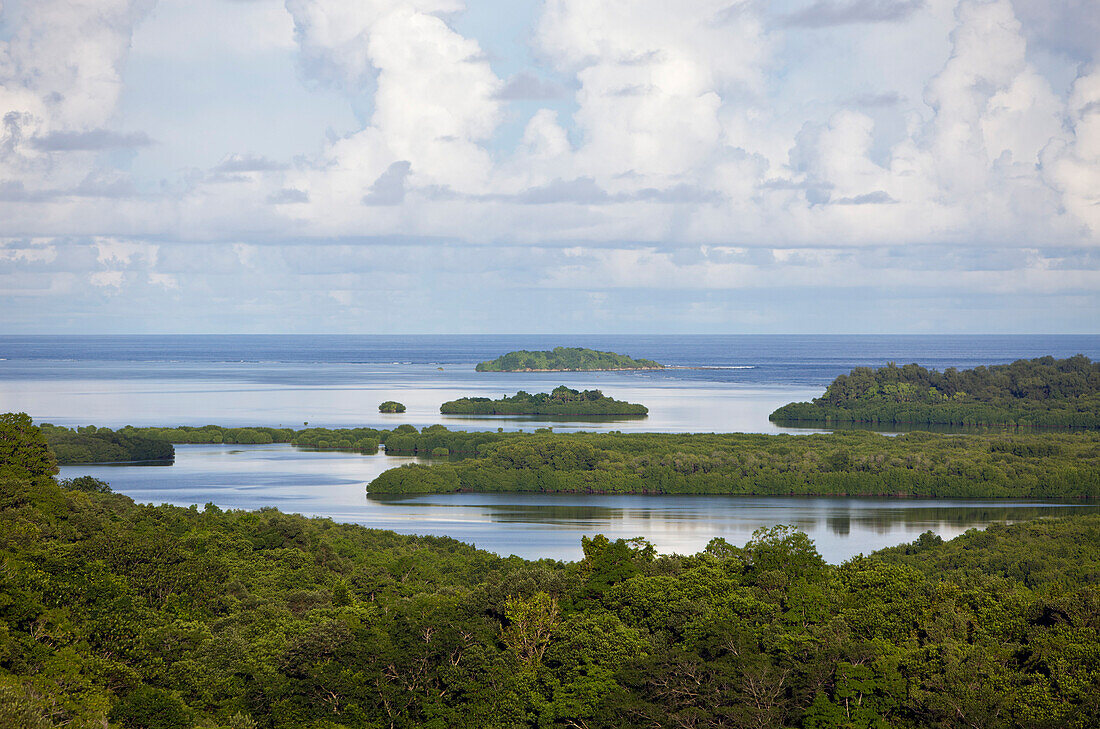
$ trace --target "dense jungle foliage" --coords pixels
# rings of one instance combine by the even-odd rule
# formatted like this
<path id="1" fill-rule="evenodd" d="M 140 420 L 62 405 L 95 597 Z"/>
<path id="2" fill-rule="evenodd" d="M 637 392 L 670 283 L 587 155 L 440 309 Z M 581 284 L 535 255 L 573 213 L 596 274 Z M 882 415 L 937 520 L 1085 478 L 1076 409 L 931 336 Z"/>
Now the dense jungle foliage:
<path id="1" fill-rule="evenodd" d="M 1084 516 L 972 531 L 949 543 L 927 533 L 914 543 L 835 566 L 824 563 L 805 534 L 783 526 L 759 531 L 744 548 L 716 539 L 699 554 L 660 556 L 643 540 L 584 539 L 582 560 L 575 563 L 500 558 L 446 538 L 411 537 L 265 510 L 250 512 L 140 505 L 123 496 L 58 488 L 45 439 L 18 416 L 0 421 L 0 726 L 33 729 L 187 729 L 320 729 L 404 727 L 607 727 L 963 728 L 1085 729 L 1100 724 L 1100 516 Z"/>
<path id="2" fill-rule="evenodd" d="M 406 412 L 406 406 L 402 403 L 390 400 L 392 401 L 383 401 L 379 406 L 379 412 L 384 413 L 389 413 L 393 414 Z"/>
<path id="3" fill-rule="evenodd" d="M 1089 433 L 1028 435 L 937 435 L 919 432 L 890 437 L 861 430 L 802 436 L 734 434 L 583 433 L 514 435 L 481 447 L 480 456 L 451 463 L 413 464 L 385 471 L 367 487 L 371 493 L 411 493 L 465 491 L 501 491 L 608 493 L 875 495 L 931 497 L 1015 497 L 1100 498 L 1100 435 Z"/>
<path id="4" fill-rule="evenodd" d="M 1073 427 L 1100 428 L 1100 363 L 1081 355 L 1060 360 L 1046 357 L 960 371 L 952 367 L 940 372 L 911 364 L 898 367 L 892 363 L 879 369 L 857 368 L 835 380 L 821 397 L 809 403 L 791 403 L 776 410 L 770 417 L 775 422 L 855 422 L 962 425 L 968 426 L 1001 425 L 1024 427 Z"/>
<path id="5" fill-rule="evenodd" d="M 552 350 L 536 351 L 521 350 L 508 353 L 493 360 L 479 363 L 475 369 L 479 372 L 525 371 L 576 371 L 642 369 L 658 369 L 664 367 L 660 363 L 647 359 L 635 359 L 626 355 L 583 348 L 556 347 Z"/>
<path id="6" fill-rule="evenodd" d="M 649 409 L 643 405 L 616 400 L 606 396 L 599 390 L 578 391 L 564 386 L 555 387 L 553 392 L 532 394 L 521 390 L 514 396 L 505 396 L 496 400 L 484 397 L 466 397 L 443 403 L 439 409 L 442 414 L 520 415 L 620 415 L 645 416 Z"/>
<path id="7" fill-rule="evenodd" d="M 78 464 L 173 460 L 174 450 L 170 443 L 129 432 L 116 432 L 108 428 L 91 425 L 72 429 L 45 423 L 40 426 L 46 437 L 50 449 L 61 465 Z"/>

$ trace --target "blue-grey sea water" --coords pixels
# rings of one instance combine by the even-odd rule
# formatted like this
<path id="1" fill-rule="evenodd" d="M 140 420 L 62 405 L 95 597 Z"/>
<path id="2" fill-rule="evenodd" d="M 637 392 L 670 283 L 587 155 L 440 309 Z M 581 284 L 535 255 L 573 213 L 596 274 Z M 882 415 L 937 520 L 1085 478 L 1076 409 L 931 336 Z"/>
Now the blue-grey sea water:
<path id="1" fill-rule="evenodd" d="M 818 396 L 832 379 L 854 367 L 913 362 L 940 369 L 1005 363 L 1023 357 L 1085 355 L 1100 358 L 1099 336 L 497 336 L 190 336 L 0 337 L 0 411 L 26 411 L 38 421 L 70 425 L 191 425 L 374 426 L 443 424 L 456 429 L 534 428 L 691 432 L 806 432 L 774 425 L 766 416 L 780 404 Z M 990 523 L 1097 507 L 1048 503 L 675 496 L 577 496 L 505 494 L 464 494 L 396 499 L 369 497 L 365 488 L 374 475 L 408 459 L 299 451 L 288 445 L 265 446 L 180 446 L 173 466 L 65 466 L 61 476 L 94 474 L 138 501 L 251 509 L 267 506 L 403 532 L 449 535 L 502 554 L 573 559 L 580 555 L 580 535 L 645 536 L 663 551 L 694 552 L 716 535 L 742 544 L 756 527 L 789 522 L 807 531 L 830 562 L 911 539 L 930 528 L 946 537 Z M 642 420 L 550 422 L 528 418 L 441 417 L 438 404 L 455 397 L 545 391 L 560 384 L 576 388 L 598 388 L 615 398 L 648 405 L 651 414 Z M 558 345 L 591 347 L 652 359 L 685 369 L 596 373 L 475 373 L 474 364 L 514 349 L 547 349 Z M 377 404 L 392 398 L 408 405 L 404 415 L 380 415 Z"/>

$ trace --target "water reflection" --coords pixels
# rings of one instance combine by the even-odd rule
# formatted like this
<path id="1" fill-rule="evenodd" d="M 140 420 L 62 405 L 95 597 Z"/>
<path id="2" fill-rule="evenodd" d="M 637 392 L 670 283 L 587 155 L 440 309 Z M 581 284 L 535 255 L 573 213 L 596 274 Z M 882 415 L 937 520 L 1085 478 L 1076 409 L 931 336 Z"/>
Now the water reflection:
<path id="1" fill-rule="evenodd" d="M 583 495 L 553 494 L 459 494 L 400 496 L 364 493 L 367 484 L 385 469 L 417 460 L 409 457 L 298 450 L 284 443 L 266 446 L 178 445 L 176 463 L 171 469 L 152 466 L 70 466 L 62 468 L 62 478 L 87 474 L 108 481 L 116 491 L 142 502 L 200 505 L 210 502 L 224 508 L 256 509 L 264 506 L 404 533 L 447 535 L 503 555 L 515 554 L 528 558 L 579 559 L 581 536 L 603 533 L 613 538 L 643 536 L 664 552 L 699 552 L 715 535 L 742 545 L 757 528 L 790 523 L 808 532 L 827 561 L 837 563 L 853 555 L 910 541 L 929 529 L 947 538 L 989 523 L 1095 511 L 1099 506 L 1079 503 L 779 497 Z"/>

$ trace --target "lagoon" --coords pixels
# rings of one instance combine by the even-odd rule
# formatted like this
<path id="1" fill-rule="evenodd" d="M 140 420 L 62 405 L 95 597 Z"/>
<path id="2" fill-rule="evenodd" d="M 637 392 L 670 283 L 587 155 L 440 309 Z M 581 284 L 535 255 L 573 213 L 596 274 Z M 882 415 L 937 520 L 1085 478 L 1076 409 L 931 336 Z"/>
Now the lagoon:
<path id="1" fill-rule="evenodd" d="M 174 466 L 63 466 L 61 476 L 91 475 L 111 483 L 114 490 L 142 502 L 186 506 L 212 503 L 222 508 L 251 509 L 272 506 L 286 512 L 323 517 L 401 533 L 449 536 L 504 556 L 514 554 L 526 558 L 580 559 L 580 537 L 601 533 L 613 538 L 645 537 L 662 552 L 695 553 L 715 536 L 742 546 L 757 528 L 791 523 L 809 534 L 826 560 L 838 564 L 851 556 L 910 541 L 929 529 L 947 539 L 991 523 L 1097 511 L 1099 505 L 1051 501 L 951 500 L 915 500 L 803 497 L 584 495 L 556 494 L 447 494 L 406 497 L 366 494 L 366 484 L 384 470 L 418 459 L 403 457 L 300 450 L 284 443 L 264 446 L 179 445 Z"/>

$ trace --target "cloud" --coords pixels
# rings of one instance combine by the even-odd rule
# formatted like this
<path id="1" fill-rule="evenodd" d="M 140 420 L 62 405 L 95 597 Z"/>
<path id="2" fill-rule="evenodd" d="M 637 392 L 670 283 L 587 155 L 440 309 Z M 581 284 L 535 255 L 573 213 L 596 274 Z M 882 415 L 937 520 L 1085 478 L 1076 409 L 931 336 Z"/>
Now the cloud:
<path id="1" fill-rule="evenodd" d="M 101 271 L 90 274 L 89 280 L 95 287 L 120 289 L 125 279 L 125 274 L 121 271 Z"/>
<path id="2" fill-rule="evenodd" d="M 889 91 L 880 93 L 867 93 L 861 94 L 851 97 L 847 100 L 847 104 L 852 105 L 869 108 L 884 108 L 896 106 L 903 101 L 903 97 L 898 93 L 894 91 Z"/>
<path id="3" fill-rule="evenodd" d="M 368 2 L 348 2 L 344 0 L 286 0 L 286 8 L 294 19 L 295 37 L 301 50 L 303 66 L 310 77 L 322 83 L 358 90 L 373 78 L 376 69 L 371 58 L 370 41 L 380 22 L 394 13 L 403 12 L 430 14 L 459 11 L 463 8 L 460 0 L 372 0 Z"/>
<path id="4" fill-rule="evenodd" d="M 1062 192 L 1064 204 L 1089 227 L 1096 238 L 1100 239 L 1100 64 L 1076 80 L 1069 101 L 1069 118 L 1072 125 L 1072 136 L 1044 150 L 1042 164 L 1043 171 L 1049 181 Z"/>
<path id="5" fill-rule="evenodd" d="M 180 288 L 178 280 L 175 276 L 168 274 L 154 272 L 149 274 L 148 279 L 148 284 L 155 286 L 159 286 L 166 290 L 174 290 Z"/>
<path id="6" fill-rule="evenodd" d="M 244 154 L 231 154 L 224 158 L 213 170 L 214 172 L 227 173 L 260 172 L 280 171 L 286 169 L 287 165 L 273 161 L 262 155 Z"/>
<path id="7" fill-rule="evenodd" d="M 132 149 L 152 145 L 153 141 L 144 132 L 131 132 L 123 133 L 102 129 L 78 132 L 70 131 L 54 131 L 40 137 L 33 137 L 29 143 L 36 149 L 44 151 L 100 151 L 118 149 Z"/>
<path id="8" fill-rule="evenodd" d="M 1024 32 L 1030 43 L 1055 53 L 1063 54 L 1079 61 L 1100 60 L 1100 3 L 1090 0 L 1012 0 L 1017 17 L 1021 20 Z"/>
<path id="9" fill-rule="evenodd" d="M 763 63 L 769 44 L 754 4 L 738 3 L 739 12 L 731 19 L 727 0 L 706 0 L 683 7 L 656 0 L 622 3 L 611 0 L 557 0 L 548 3 L 535 34 L 536 47 L 562 72 L 574 74 L 579 85 L 576 97 L 578 108 L 573 118 L 583 143 L 575 152 L 574 177 L 590 177 L 617 193 L 625 188 L 664 187 L 709 166 L 718 155 L 724 140 L 721 113 L 724 92 L 759 88 L 763 82 Z"/>
<path id="10" fill-rule="evenodd" d="M 21 180 L 0 181 L 0 202 L 43 203 L 71 198 L 94 198 L 117 199 L 133 197 L 136 193 L 129 179 L 122 177 L 107 177 L 91 174 L 74 186 L 66 189 L 43 189 L 27 190 Z"/>
<path id="11" fill-rule="evenodd" d="M 382 173 L 372 185 L 370 191 L 361 199 L 364 205 L 398 205 L 405 200 L 405 182 L 411 170 L 411 164 L 407 161 L 402 160 L 393 163 Z"/>
<path id="12" fill-rule="evenodd" d="M 884 191 L 879 190 L 850 197 L 845 197 L 830 201 L 830 204 L 839 205 L 855 205 L 878 204 L 896 204 L 898 201 Z"/>
<path id="13" fill-rule="evenodd" d="M 555 180 L 545 185 L 530 189 L 514 197 L 518 203 L 536 205 L 562 203 L 591 204 L 602 204 L 607 202 L 611 199 L 608 193 L 597 185 L 594 179 L 588 178 L 579 178 L 572 180 Z"/>
<path id="14" fill-rule="evenodd" d="M 73 236 L 83 242 L 56 245 L 56 254 L 4 254 L 2 277 L 26 269 L 27 281 L 2 279 L 0 288 L 41 292 L 71 285 L 94 304 L 116 288 L 136 309 L 152 299 L 178 305 L 188 295 L 263 307 L 273 289 L 305 311 L 332 305 L 333 295 L 379 313 L 399 299 L 371 298 L 374 283 L 408 300 L 420 296 L 455 312 L 477 309 L 470 290 L 544 290 L 537 303 L 552 310 L 559 286 L 588 286 L 612 308 L 625 303 L 689 301 L 695 285 L 719 298 L 745 291 L 837 290 L 881 281 L 899 291 L 942 290 L 944 280 L 990 296 L 1017 286 L 1036 295 L 1088 291 L 1095 262 L 1080 253 L 1100 243 L 1100 74 L 1083 59 L 1087 37 L 1055 47 L 1074 19 L 1091 29 L 1092 7 L 1060 2 L 1051 27 L 1042 24 L 1040 4 L 1016 0 L 906 2 L 785 2 L 804 28 L 875 21 L 873 32 L 851 25 L 804 44 L 766 16 L 758 0 L 702 0 L 677 6 L 664 0 L 548 0 L 531 6 L 531 56 L 492 30 L 461 20 L 458 0 L 289 0 L 301 76 L 312 93 L 346 103 L 352 126 L 288 146 L 273 143 L 264 129 L 232 139 L 198 169 L 161 162 L 210 146 L 211 115 L 153 128 L 133 108 L 150 102 L 150 91 L 117 104 L 130 24 L 148 6 L 120 0 L 80 3 L 27 3 L 30 31 L 15 26 L 0 44 L 0 235 Z M 148 129 L 158 144 L 143 154 L 62 154 L 61 148 L 93 150 L 95 135 L 121 129 Z M 117 250 L 98 261 L 97 236 L 126 239 L 164 242 L 158 255 Z M 245 47 L 232 80 L 243 87 L 259 78 L 247 66 L 279 60 Z M 691 300 L 698 310 L 721 317 L 722 302 Z M 1096 314 L 1097 297 L 1086 294 L 1085 310 Z M 252 104 L 247 94 L 225 103 Z M 629 315 L 610 310 L 609 322 Z"/>
<path id="15" fill-rule="evenodd" d="M 33 192 L 26 190 L 22 181 L 18 180 L 6 180 L 0 182 L 0 202 L 36 202 L 50 199 L 50 195 L 39 192 Z"/>
<path id="16" fill-rule="evenodd" d="M 142 260 L 146 262 L 155 264 L 160 246 L 143 241 L 120 238 L 98 237 L 93 242 L 93 247 L 96 251 L 98 263 L 106 265 L 120 265 L 127 266 L 136 260 Z"/>
<path id="17" fill-rule="evenodd" d="M 847 0 L 842 2 L 837 0 L 818 0 L 811 5 L 783 17 L 782 24 L 787 27 L 819 28 L 861 23 L 899 22 L 906 19 L 926 5 L 926 0 Z"/>
<path id="18" fill-rule="evenodd" d="M 283 188 L 267 196 L 266 201 L 271 204 L 281 205 L 288 204 L 299 204 L 308 203 L 310 199 L 307 192 L 294 188 Z"/>
<path id="19" fill-rule="evenodd" d="M 495 98 L 506 101 L 521 100 L 549 100 L 562 98 L 567 95 L 566 89 L 559 84 L 542 79 L 528 72 L 524 71 L 511 77 L 503 87 L 496 93 Z"/>

